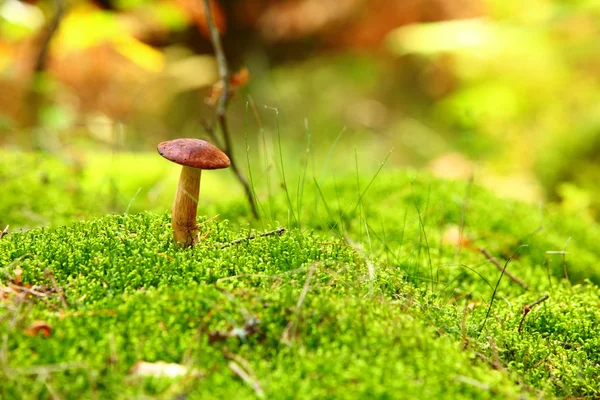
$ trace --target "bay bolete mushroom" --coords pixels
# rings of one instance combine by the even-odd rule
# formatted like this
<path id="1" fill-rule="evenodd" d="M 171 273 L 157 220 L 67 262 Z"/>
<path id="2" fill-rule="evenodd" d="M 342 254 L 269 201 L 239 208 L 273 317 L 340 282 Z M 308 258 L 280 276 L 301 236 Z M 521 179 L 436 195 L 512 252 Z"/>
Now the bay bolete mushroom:
<path id="1" fill-rule="evenodd" d="M 201 177 L 201 170 L 226 168 L 230 166 L 230 160 L 226 154 L 210 143 L 201 139 L 185 138 L 168 141 L 160 143 L 157 148 L 160 155 L 169 160 L 183 166 L 178 185 L 172 209 L 172 226 L 176 243 L 184 247 L 192 246 L 197 243 L 198 237 L 196 217 Z"/>

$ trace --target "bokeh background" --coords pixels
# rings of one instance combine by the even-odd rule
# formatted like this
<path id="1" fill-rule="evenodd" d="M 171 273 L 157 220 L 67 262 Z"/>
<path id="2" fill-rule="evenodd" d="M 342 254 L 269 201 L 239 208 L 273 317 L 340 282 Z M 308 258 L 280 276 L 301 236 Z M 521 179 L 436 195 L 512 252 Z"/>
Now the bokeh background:
<path id="1" fill-rule="evenodd" d="M 592 221 L 600 218 L 600 2 L 594 0 L 294 0 L 214 0 L 212 4 L 232 72 L 248 68 L 248 84 L 238 89 L 227 110 L 237 158 L 244 169 L 251 167 L 258 192 L 270 192 L 278 179 L 274 160 L 283 160 L 289 174 L 332 175 L 375 170 L 393 148 L 385 167 L 415 167 L 449 179 L 471 179 L 505 197 L 561 208 Z M 0 0 L 0 198 L 0 223 L 22 228 L 58 224 L 103 213 L 168 209 L 178 172 L 154 153 L 157 142 L 178 137 L 208 138 L 202 126 L 211 119 L 210 91 L 218 76 L 201 0 Z M 218 172 L 203 187 L 203 202 L 223 199 L 223 191 L 244 199 L 232 173 Z"/>

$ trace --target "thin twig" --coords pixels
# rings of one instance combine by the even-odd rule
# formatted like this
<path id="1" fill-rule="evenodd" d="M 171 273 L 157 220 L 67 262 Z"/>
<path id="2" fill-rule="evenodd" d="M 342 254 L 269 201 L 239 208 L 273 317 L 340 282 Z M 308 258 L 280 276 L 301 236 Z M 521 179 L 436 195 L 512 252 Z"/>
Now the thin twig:
<path id="1" fill-rule="evenodd" d="M 223 48 L 219 31 L 215 24 L 209 0 L 203 0 L 206 20 L 208 27 L 212 44 L 215 52 L 220 80 L 221 88 L 222 89 L 217 103 L 216 112 L 217 117 L 225 115 L 227 106 L 230 98 L 230 84 L 229 79 L 230 75 L 227 60 Z"/>
<path id="2" fill-rule="evenodd" d="M 296 306 L 295 312 L 295 316 L 294 320 L 290 321 L 286 327 L 282 335 L 281 340 L 290 346 L 291 342 L 292 334 L 297 334 L 298 325 L 300 317 L 300 314 L 303 303 L 310 288 L 310 282 L 315 271 L 316 263 L 313 263 L 309 269 L 307 275 L 302 291 L 298 299 Z"/>
<path id="3" fill-rule="evenodd" d="M 82 369 L 88 369 L 89 365 L 85 362 L 76 361 L 74 362 L 63 362 L 54 364 L 38 365 L 27 367 L 8 367 L 4 369 L 5 373 L 9 378 L 13 378 L 17 376 L 38 375 L 47 375 L 52 373 L 61 372 L 69 370 Z"/>
<path id="4" fill-rule="evenodd" d="M 364 261 L 367 267 L 369 280 L 369 290 L 365 296 L 365 297 L 369 296 L 373 294 L 374 286 L 374 282 L 376 277 L 376 273 L 375 266 L 373 262 L 366 254 L 360 243 L 355 242 L 349 235 L 345 233 L 344 238 L 346 242 Z"/>
<path id="5" fill-rule="evenodd" d="M 3 293 L 20 292 L 25 292 L 41 298 L 48 297 L 51 295 L 49 294 L 40 292 L 35 289 L 37 287 L 29 288 L 25 286 L 24 286 L 13 284 L 9 287 L 0 287 L 0 293 L 5 292 Z"/>
<path id="6" fill-rule="evenodd" d="M 229 361 L 228 366 L 233 372 L 237 375 L 247 384 L 253 389 L 258 397 L 263 398 L 266 396 L 259 382 L 255 379 L 250 376 L 247 371 L 242 368 L 237 362 L 233 361 Z"/>
<path id="7" fill-rule="evenodd" d="M 248 361 L 244 358 L 237 354 L 233 353 L 226 348 L 224 352 L 225 357 L 229 358 L 234 361 L 241 365 L 248 373 L 248 374 L 258 382 L 258 378 L 255 372 Z"/>
<path id="8" fill-rule="evenodd" d="M 223 139 L 223 150 L 229 156 L 232 169 L 240 183 L 243 187 L 254 217 L 258 219 L 259 217 L 257 205 L 251 189 L 246 179 L 239 168 L 235 159 L 230 133 L 228 127 L 226 113 L 227 106 L 231 95 L 230 88 L 230 75 L 227 61 L 222 44 L 220 34 L 215 24 L 212 13 L 209 0 L 203 0 L 204 10 L 212 44 L 214 49 L 217 62 L 221 88 L 220 95 L 215 110 L 212 123 L 209 129 L 205 128 L 212 138 L 216 139 L 215 129 L 217 122 L 220 126 Z"/>
<path id="9" fill-rule="evenodd" d="M 230 242 L 224 243 L 222 244 L 221 248 L 229 247 L 230 246 L 241 243 L 241 242 L 254 239 L 258 237 L 270 236 L 276 234 L 280 235 L 284 233 L 285 232 L 285 228 L 281 227 L 277 228 L 277 229 L 259 234 L 260 235 L 252 234 L 247 237 L 234 240 Z"/>
<path id="10" fill-rule="evenodd" d="M 308 267 L 303 267 L 284 272 L 280 274 L 271 275 L 265 274 L 243 274 L 235 275 L 217 279 L 216 283 L 242 278 L 260 278 L 276 280 L 284 276 L 296 274 L 305 271 Z"/>
<path id="11" fill-rule="evenodd" d="M 218 136 L 217 136 L 212 124 L 204 120 L 201 120 L 200 123 L 213 142 L 218 148 L 225 149 L 225 145 Z"/>
<path id="12" fill-rule="evenodd" d="M 46 269 L 45 272 L 46 277 L 48 277 L 51 281 L 53 285 L 54 289 L 58 294 L 64 309 L 66 310 L 68 307 L 66 300 L 62 291 L 61 288 L 59 288 L 52 272 L 50 269 Z"/>
<path id="13" fill-rule="evenodd" d="M 300 310 L 310 287 L 310 282 L 315 270 L 315 266 L 313 265 L 308 271 L 308 273 L 301 294 L 298 299 L 296 307 L 296 314 L 299 315 Z"/>
<path id="14" fill-rule="evenodd" d="M 504 365 L 503 365 L 498 353 L 498 349 L 497 347 L 493 336 L 492 335 L 489 339 L 490 348 L 492 353 L 493 359 L 493 365 L 495 369 L 499 370 L 504 369 Z"/>
<path id="15" fill-rule="evenodd" d="M 484 248 L 480 248 L 480 252 L 500 271 L 503 271 L 504 269 L 500 264 L 495 257 L 494 257 Z M 504 271 L 504 275 L 505 275 L 511 280 L 526 290 L 528 290 L 528 285 L 520 279 L 515 276 L 507 271 Z"/>
<path id="16" fill-rule="evenodd" d="M 498 370 L 504 370 L 506 369 L 500 360 L 495 342 L 493 338 L 494 337 L 490 337 L 490 346 L 493 358 L 490 358 L 483 354 L 479 352 L 475 352 L 475 356 L 479 358 L 490 365 L 493 369 Z"/>
<path id="17" fill-rule="evenodd" d="M 62 398 L 48 381 L 48 375 L 46 374 L 40 374 L 43 376 L 43 380 L 44 384 L 50 395 L 50 397 L 54 400 L 58 400 L 62 399 Z"/>
<path id="18" fill-rule="evenodd" d="M 541 303 L 547 300 L 550 297 L 547 295 L 545 295 L 531 303 L 532 304 L 524 305 L 523 308 L 523 315 L 520 321 L 518 328 L 518 333 L 521 333 L 522 329 L 522 326 L 526 317 L 532 309 L 532 308 Z"/>
<path id="19" fill-rule="evenodd" d="M 464 198 L 462 202 L 461 211 L 460 223 L 459 228 L 459 239 L 455 251 L 454 258 L 458 257 L 461 250 L 464 236 L 464 229 L 466 221 L 466 212 L 468 207 L 469 201 L 471 194 L 471 190 L 474 183 L 474 173 L 472 172 L 469 177 L 466 189 Z"/>
<path id="20" fill-rule="evenodd" d="M 2 232 L 0 232 L 0 238 L 1 240 L 4 236 L 8 235 L 9 231 L 9 225 L 6 225 L 6 226 Z"/>
<path id="21" fill-rule="evenodd" d="M 433 272 L 433 266 L 432 262 L 430 249 L 424 223 L 424 219 L 420 210 L 417 202 L 415 197 L 414 184 L 414 178 L 411 182 L 411 190 L 413 202 L 415 207 L 417 211 L 419 223 L 423 237 L 425 241 L 425 246 L 428 258 L 429 268 L 430 269 L 431 285 L 432 292 L 435 292 L 435 286 L 439 281 L 439 275 L 437 280 L 434 279 Z M 426 207 L 426 214 L 429 204 L 431 186 L 429 186 L 428 191 Z M 421 236 L 419 233 L 419 244 Z"/>
<path id="22" fill-rule="evenodd" d="M 7 371 L 8 359 L 8 344 L 9 334 L 14 331 L 19 321 L 19 317 L 24 318 L 28 312 L 24 314 L 20 313 L 23 306 L 26 294 L 22 292 L 16 296 L 17 298 L 16 306 L 14 307 L 11 319 L 8 323 L 7 329 L 4 330 L 2 337 L 2 344 L 0 348 L 0 363 L 1 373 L 3 371 L 5 375 L 8 375 L 6 371 Z"/>
<path id="23" fill-rule="evenodd" d="M 570 281 L 567 268 L 566 259 L 566 253 L 567 255 L 566 249 L 568 245 L 571 240 L 571 237 L 569 237 L 563 249 L 561 257 L 562 257 L 562 264 L 565 277 L 565 278 L 570 284 Z"/>
<path id="24" fill-rule="evenodd" d="M 493 361 L 488 357 L 482 353 L 478 352 L 474 352 L 475 356 L 479 358 L 483 361 L 492 366 L 492 368 L 496 369 Z"/>
<path id="25" fill-rule="evenodd" d="M 60 320 L 67 318 L 85 316 L 96 316 L 100 315 L 105 316 L 115 316 L 117 315 L 117 311 L 112 309 L 102 309 L 104 310 L 88 311 L 84 311 L 72 312 L 66 313 L 64 312 L 59 315 Z"/>
<path id="26" fill-rule="evenodd" d="M 498 279 L 492 295 L 490 303 L 485 317 L 479 332 L 478 337 L 480 336 L 484 329 L 489 316 L 491 312 L 496 295 L 502 278 L 505 274 L 509 263 L 515 257 L 517 253 L 522 247 L 526 247 L 528 245 L 520 245 L 510 258 L 507 259 L 502 270 L 499 278 Z"/>
<path id="27" fill-rule="evenodd" d="M 28 294 L 32 295 L 40 300 L 50 307 L 51 307 L 59 311 L 59 307 L 49 302 L 46 298 L 50 296 L 50 293 L 43 292 L 51 289 L 44 286 L 36 286 L 30 287 L 24 286 L 15 278 L 10 275 L 6 269 L 4 269 L 4 273 L 8 279 L 11 284 L 10 286 L 0 287 L 0 295 L 10 294 L 11 293 L 20 294 L 24 301 Z M 20 259 L 14 260 L 16 261 Z"/>
<path id="28" fill-rule="evenodd" d="M 484 391 L 489 391 L 490 389 L 490 385 L 484 382 L 482 382 L 470 377 L 462 375 L 457 375 L 453 379 L 457 381 L 477 388 Z"/>
<path id="29" fill-rule="evenodd" d="M 32 288 L 28 288 L 24 286 L 12 285 L 10 289 L 13 293 L 16 292 L 20 294 L 24 293 L 27 294 L 31 294 L 44 303 L 48 306 L 56 310 L 60 310 L 60 308 L 54 304 L 45 299 L 51 295 L 43 293 L 37 291 Z M 6 290 L 1 290 L 4 288 L 0 288 L 0 294 L 7 293 Z"/>

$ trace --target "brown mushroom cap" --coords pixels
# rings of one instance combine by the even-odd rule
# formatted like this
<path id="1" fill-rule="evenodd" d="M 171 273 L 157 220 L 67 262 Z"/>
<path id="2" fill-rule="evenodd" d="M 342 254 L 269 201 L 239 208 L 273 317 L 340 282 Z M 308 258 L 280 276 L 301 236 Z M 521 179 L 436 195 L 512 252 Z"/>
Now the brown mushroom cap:
<path id="1" fill-rule="evenodd" d="M 158 145 L 157 149 L 160 155 L 171 161 L 184 166 L 201 169 L 218 169 L 230 167 L 230 160 L 226 154 L 210 143 L 204 140 L 189 138 L 182 138 L 163 142 Z"/>

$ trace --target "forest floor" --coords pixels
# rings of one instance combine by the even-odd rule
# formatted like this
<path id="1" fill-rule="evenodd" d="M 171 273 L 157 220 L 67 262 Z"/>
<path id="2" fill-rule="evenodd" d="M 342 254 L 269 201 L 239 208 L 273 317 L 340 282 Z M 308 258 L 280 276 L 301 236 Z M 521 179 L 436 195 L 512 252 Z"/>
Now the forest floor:
<path id="1" fill-rule="evenodd" d="M 598 225 L 557 211 L 498 198 L 472 182 L 444 181 L 406 170 L 358 171 L 328 181 L 299 175 L 284 186 L 294 190 L 259 191 L 261 221 L 252 221 L 240 189 L 227 189 L 228 179 L 206 178 L 200 203 L 202 242 L 192 249 L 179 249 L 173 242 L 166 202 L 172 192 L 151 181 L 165 176 L 162 160 L 147 165 L 141 178 L 129 166 L 118 171 L 115 185 L 94 176 L 92 172 L 50 157 L 19 154 L 0 160 L 0 222 L 12 225 L 0 240 L 0 398 L 7 398 L 432 398 L 505 398 L 600 397 L 600 352 L 600 288 L 600 231 Z M 110 205 L 98 190 L 102 182 L 116 193 Z"/>

